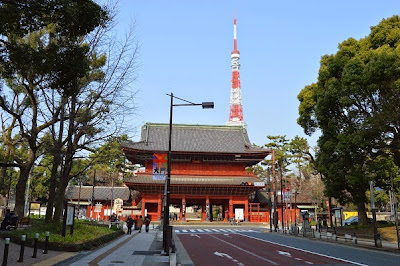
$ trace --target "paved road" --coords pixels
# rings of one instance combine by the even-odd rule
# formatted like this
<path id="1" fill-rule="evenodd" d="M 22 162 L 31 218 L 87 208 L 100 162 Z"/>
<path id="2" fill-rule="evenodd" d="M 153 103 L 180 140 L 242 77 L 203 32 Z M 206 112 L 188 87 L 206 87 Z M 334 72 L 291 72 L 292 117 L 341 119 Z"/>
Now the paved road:
<path id="1" fill-rule="evenodd" d="M 255 229 L 243 228 L 244 229 L 232 228 L 200 228 L 202 229 L 184 227 L 186 228 L 176 228 L 175 232 L 179 238 L 195 265 L 298 265 L 327 264 L 331 265 L 335 264 L 372 265 L 400 265 L 400 256 L 396 254 L 364 249 L 355 247 L 323 242 L 290 236 L 284 236 L 276 234 L 259 232 Z"/>

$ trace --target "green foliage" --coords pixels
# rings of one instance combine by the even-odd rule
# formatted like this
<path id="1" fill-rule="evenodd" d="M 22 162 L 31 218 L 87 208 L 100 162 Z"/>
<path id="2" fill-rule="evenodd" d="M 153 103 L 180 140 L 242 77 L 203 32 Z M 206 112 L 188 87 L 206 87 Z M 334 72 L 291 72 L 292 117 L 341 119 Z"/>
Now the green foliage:
<path id="1" fill-rule="evenodd" d="M 298 98 L 300 102 L 298 123 L 302 126 L 306 134 L 311 134 L 318 129 L 322 132 L 318 142 L 319 148 L 314 166 L 323 174 L 327 192 L 331 196 L 338 198 L 341 203 L 354 202 L 360 207 L 366 202 L 365 192 L 368 188 L 368 181 L 373 178 L 376 183 L 382 185 L 387 184 L 388 173 L 392 171 L 397 181 L 400 162 L 400 107 L 399 103 L 400 99 L 400 17 L 395 16 L 383 20 L 376 26 L 371 28 L 371 33 L 365 38 L 358 40 L 350 38 L 340 43 L 338 53 L 331 55 L 324 55 L 321 59 L 321 63 L 317 83 L 307 86 L 299 93 Z"/>
<path id="2" fill-rule="evenodd" d="M 71 235 L 69 231 L 69 227 L 67 227 L 66 236 L 64 237 L 61 235 L 62 231 L 62 224 L 47 223 L 40 219 L 37 220 L 35 219 L 32 227 L 28 227 L 23 230 L 18 230 L 12 231 L 12 235 L 19 237 L 25 234 L 27 238 L 34 239 L 36 233 L 39 233 L 39 241 L 44 241 L 46 231 L 50 232 L 49 242 L 66 243 L 72 243 L 76 244 L 83 243 L 87 241 L 110 233 L 120 229 L 110 229 L 105 226 L 98 226 L 94 225 L 89 222 L 80 220 L 75 220 L 74 233 Z"/>

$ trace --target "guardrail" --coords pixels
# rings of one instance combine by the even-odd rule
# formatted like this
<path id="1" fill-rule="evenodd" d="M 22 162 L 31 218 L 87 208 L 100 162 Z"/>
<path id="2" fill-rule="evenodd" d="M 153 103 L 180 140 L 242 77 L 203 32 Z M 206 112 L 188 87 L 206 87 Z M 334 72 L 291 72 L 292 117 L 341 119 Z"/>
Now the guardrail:
<path id="1" fill-rule="evenodd" d="M 291 228 L 280 228 L 276 231 L 281 234 L 288 234 L 310 238 L 325 239 L 331 241 L 341 241 L 354 244 L 363 244 L 374 245 L 380 249 L 382 246 L 382 241 L 379 234 L 377 234 L 377 241 L 375 245 L 375 239 L 370 239 L 371 235 L 362 235 L 360 234 L 356 235 L 356 233 L 350 234 L 344 233 L 346 234 L 339 235 L 335 229 L 316 230 L 313 228 L 301 228 L 292 226 Z"/>

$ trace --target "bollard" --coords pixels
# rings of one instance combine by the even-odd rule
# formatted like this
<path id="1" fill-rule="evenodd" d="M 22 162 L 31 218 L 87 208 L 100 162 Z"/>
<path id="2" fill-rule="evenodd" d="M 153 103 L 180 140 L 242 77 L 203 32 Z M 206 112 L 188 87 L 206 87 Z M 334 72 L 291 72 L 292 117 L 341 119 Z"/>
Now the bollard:
<path id="1" fill-rule="evenodd" d="M 382 243 L 379 232 L 377 235 L 376 247 L 382 248 L 380 247 L 382 247 Z"/>
<path id="2" fill-rule="evenodd" d="M 357 240 L 355 232 L 352 236 L 352 242 L 355 244 L 357 244 Z"/>
<path id="3" fill-rule="evenodd" d="M 48 254 L 48 248 L 49 238 L 50 232 L 48 231 L 46 231 L 46 236 L 45 245 L 44 249 L 43 254 Z"/>
<path id="4" fill-rule="evenodd" d="M 18 261 L 19 262 L 23 262 L 24 252 L 25 243 L 26 239 L 26 235 L 22 235 L 21 238 L 21 244 L 20 255 Z"/>
<path id="5" fill-rule="evenodd" d="M 35 235 L 34 244 L 34 248 L 32 258 L 36 258 L 37 256 L 37 248 L 39 235 L 37 232 Z"/>
<path id="6" fill-rule="evenodd" d="M 10 238 L 6 238 L 5 240 L 4 253 L 3 259 L 2 266 L 6 266 L 7 264 L 8 256 L 8 252 L 9 248 Z"/>

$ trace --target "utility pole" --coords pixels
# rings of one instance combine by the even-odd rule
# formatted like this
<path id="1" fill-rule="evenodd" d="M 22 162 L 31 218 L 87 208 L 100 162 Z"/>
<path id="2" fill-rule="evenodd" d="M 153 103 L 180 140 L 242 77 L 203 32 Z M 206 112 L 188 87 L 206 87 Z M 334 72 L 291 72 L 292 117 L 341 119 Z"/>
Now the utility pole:
<path id="1" fill-rule="evenodd" d="M 391 188 L 391 189 L 393 201 L 395 224 L 396 228 L 397 246 L 399 250 L 400 248 L 399 234 L 398 221 L 398 206 L 395 193 L 394 186 L 392 171 L 390 172 Z"/>
<path id="2" fill-rule="evenodd" d="M 374 190 L 373 181 L 369 181 L 370 187 L 370 188 L 371 206 L 373 218 L 374 234 L 374 238 L 375 246 L 378 247 L 378 234 L 377 229 L 376 216 L 376 212 L 374 198 Z"/>
<path id="3" fill-rule="evenodd" d="M 279 164 L 280 176 L 280 184 L 281 200 L 281 220 L 282 230 L 284 230 L 284 214 L 283 197 L 283 173 L 282 166 L 283 165 Z"/>
<path id="4" fill-rule="evenodd" d="M 96 180 L 95 181 L 96 173 L 96 169 L 94 169 L 93 182 L 92 194 L 91 203 L 91 208 L 90 217 L 93 218 L 93 214 L 94 200 L 95 200 L 94 197 L 95 193 L 94 195 L 95 184 Z"/>
<path id="5" fill-rule="evenodd" d="M 272 150 L 272 170 L 273 178 L 274 202 L 273 201 L 274 207 L 274 212 L 273 216 L 274 224 L 274 231 L 276 232 L 278 227 L 278 223 L 277 208 L 277 187 L 276 178 L 275 159 L 275 150 Z"/>

